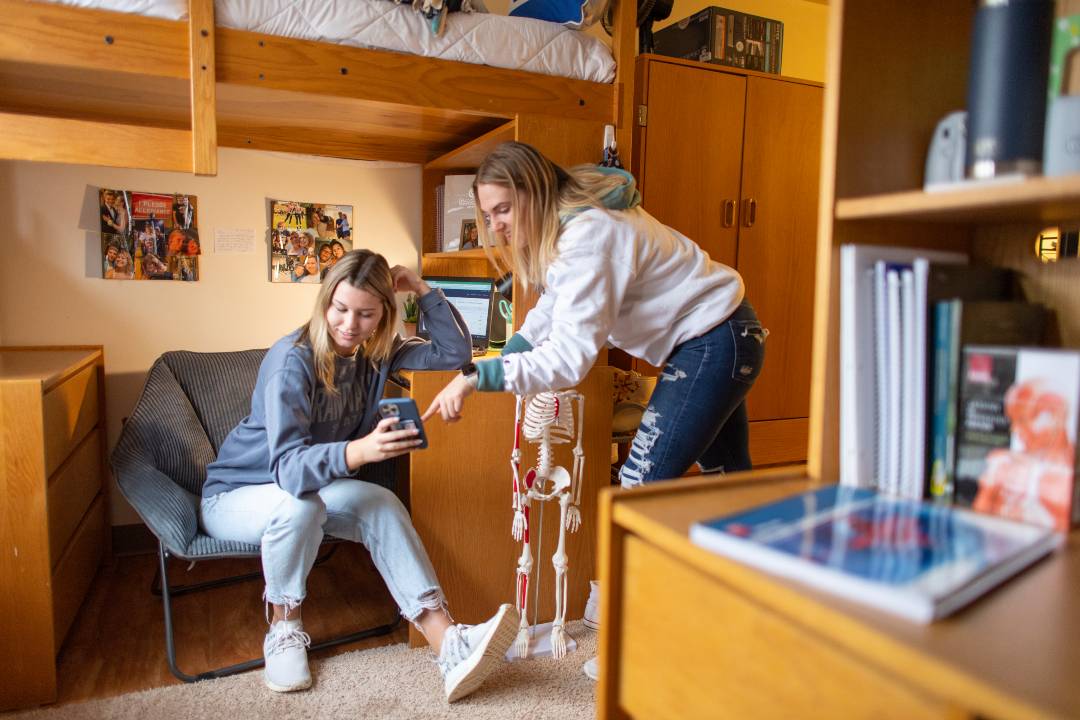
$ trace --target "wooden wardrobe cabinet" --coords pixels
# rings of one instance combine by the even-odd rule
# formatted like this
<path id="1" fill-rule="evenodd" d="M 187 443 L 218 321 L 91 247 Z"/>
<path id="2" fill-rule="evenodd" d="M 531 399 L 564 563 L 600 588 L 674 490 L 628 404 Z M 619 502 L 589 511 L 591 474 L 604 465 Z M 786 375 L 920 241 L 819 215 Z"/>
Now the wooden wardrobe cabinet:
<path id="1" fill-rule="evenodd" d="M 55 658 L 107 549 L 107 501 L 104 491 L 105 414 L 103 355 L 100 347 L 57 347 L 49 348 L 0 348 L 0 548 L 0 672 L 0 710 L 51 702 L 57 697 Z"/>
<path id="2" fill-rule="evenodd" d="M 756 466 L 805 460 L 809 409 L 814 273 L 823 99 L 822 84 L 653 55 L 641 55 L 637 65 L 637 121 L 632 169 L 640 184 L 645 208 L 655 217 L 698 243 L 713 259 L 737 269 L 746 284 L 747 296 L 769 333 L 765 366 L 747 400 L 751 427 L 751 450 Z M 639 360 L 634 366 L 648 370 Z"/>

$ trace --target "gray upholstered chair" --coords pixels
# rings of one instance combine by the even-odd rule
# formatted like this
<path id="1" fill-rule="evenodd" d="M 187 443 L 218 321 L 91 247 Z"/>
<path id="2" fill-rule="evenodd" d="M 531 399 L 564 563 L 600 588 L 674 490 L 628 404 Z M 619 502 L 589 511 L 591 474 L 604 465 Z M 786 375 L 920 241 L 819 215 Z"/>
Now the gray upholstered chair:
<path id="1" fill-rule="evenodd" d="M 262 658 L 192 675 L 184 674 L 176 665 L 171 597 L 247 579 L 262 578 L 259 572 L 170 589 L 167 570 L 170 556 L 189 561 L 260 556 L 259 546 L 215 539 L 199 530 L 198 509 L 207 466 L 214 458 L 228 432 L 249 413 L 252 392 L 265 349 L 231 352 L 205 353 L 178 351 L 164 353 L 153 365 L 134 409 L 126 421 L 111 457 L 111 466 L 121 492 L 159 541 L 159 561 L 155 587 L 159 584 L 163 603 L 168 664 L 173 675 L 187 682 L 220 677 L 262 666 Z M 396 617 L 394 622 L 312 645 L 314 650 L 391 632 L 400 621 Z M 392 462 L 382 463 L 370 479 L 395 490 L 396 464 Z"/>

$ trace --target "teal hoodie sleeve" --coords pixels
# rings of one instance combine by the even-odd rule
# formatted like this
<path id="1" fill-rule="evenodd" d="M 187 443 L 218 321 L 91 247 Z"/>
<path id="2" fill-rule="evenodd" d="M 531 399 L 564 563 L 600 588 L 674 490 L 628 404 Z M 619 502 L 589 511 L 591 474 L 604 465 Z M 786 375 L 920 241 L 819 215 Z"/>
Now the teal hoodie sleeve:
<path id="1" fill-rule="evenodd" d="M 505 344 L 500 353 L 501 356 L 517 353 L 527 352 L 533 349 L 533 345 L 520 333 L 515 333 Z"/>

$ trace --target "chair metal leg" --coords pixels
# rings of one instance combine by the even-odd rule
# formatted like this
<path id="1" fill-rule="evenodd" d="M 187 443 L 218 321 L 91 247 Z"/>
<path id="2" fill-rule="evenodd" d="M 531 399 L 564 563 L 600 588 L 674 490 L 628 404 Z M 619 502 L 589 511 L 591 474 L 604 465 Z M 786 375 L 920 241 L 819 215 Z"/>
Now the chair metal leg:
<path id="1" fill-rule="evenodd" d="M 196 675 L 188 675 L 177 668 L 171 600 L 172 595 L 185 593 L 222 586 L 261 575 L 257 573 L 220 580 L 182 586 L 180 593 L 173 592 L 169 586 L 167 570 L 168 551 L 163 544 L 159 542 L 159 556 L 160 594 L 163 602 L 167 659 L 170 670 L 174 676 L 183 681 L 189 683 L 228 676 L 263 666 L 264 658 L 258 658 L 232 665 L 203 672 Z M 401 621 L 400 616 L 396 616 L 393 622 L 313 644 L 309 650 L 316 651 L 373 637 L 388 634 L 397 628 Z M 331 548 L 331 552 L 322 559 L 328 559 L 335 548 Z"/>
<path id="2" fill-rule="evenodd" d="M 171 597 L 179 597 L 188 593 L 230 585 L 251 580 L 263 579 L 262 571 L 256 571 L 203 582 L 172 586 L 170 590 Z M 152 580 L 150 590 L 153 595 L 161 597 L 162 593 L 161 579 L 164 571 L 160 567 L 155 571 L 155 575 Z M 326 552 L 317 557 L 314 568 L 328 561 L 336 552 L 338 544 L 331 545 Z"/>

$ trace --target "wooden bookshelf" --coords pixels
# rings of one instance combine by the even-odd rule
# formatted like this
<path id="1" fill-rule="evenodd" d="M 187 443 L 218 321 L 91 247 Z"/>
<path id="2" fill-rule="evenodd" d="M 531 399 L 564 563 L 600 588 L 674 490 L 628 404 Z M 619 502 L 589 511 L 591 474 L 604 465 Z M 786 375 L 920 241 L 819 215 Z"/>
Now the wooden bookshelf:
<path id="1" fill-rule="evenodd" d="M 691 522 L 767 502 L 781 496 L 835 481 L 839 476 L 840 246 L 858 243 L 967 251 L 973 260 L 1015 269 L 1028 299 L 1055 311 L 1062 346 L 1080 348 L 1080 260 L 1043 264 L 1034 255 L 1035 234 L 1047 224 L 1080 225 L 1080 176 L 1036 177 L 1013 183 L 988 183 L 929 193 L 922 190 L 926 151 L 938 120 L 966 104 L 970 38 L 976 5 L 968 0 L 829 0 L 830 13 L 817 251 L 808 463 L 804 473 L 760 472 L 687 480 L 632 491 L 606 493 L 601 504 L 602 595 L 598 717 L 883 717 L 1018 718 L 1075 716 L 1080 705 L 1074 670 L 1080 662 L 1080 531 L 1071 532 L 1065 548 L 947 619 L 923 627 L 772 577 L 693 546 L 686 535 Z"/>
<path id="2" fill-rule="evenodd" d="M 839 247 L 846 243 L 871 243 L 966 251 L 974 260 L 1016 269 L 1028 300 L 1048 305 L 1055 312 L 1061 344 L 1080 347 L 1080 261 L 1043 265 L 1033 252 L 1035 235 L 1048 224 L 1080 225 L 1080 175 L 1029 178 L 1018 182 L 996 181 L 931 192 L 922 190 L 927 147 L 937 122 L 949 112 L 965 106 L 971 31 L 975 9 L 967 0 L 861 3 L 840 0 L 830 3 L 830 54 L 827 70 L 817 271 L 809 452 L 809 475 L 827 482 L 839 476 Z M 910 37 L 919 37 L 920 52 L 911 53 Z"/>
<path id="3" fill-rule="evenodd" d="M 444 252 L 435 252 L 425 253 L 424 257 L 427 259 L 439 259 L 451 261 L 456 260 L 468 260 L 481 259 L 486 260 L 487 258 L 482 247 L 458 251 Z"/>
<path id="4" fill-rule="evenodd" d="M 510 121 L 431 161 L 424 166 L 426 170 L 459 170 L 470 172 L 499 144 L 503 142 L 514 140 L 516 135 L 516 122 Z"/>
<path id="5" fill-rule="evenodd" d="M 964 183 L 951 188 L 928 192 L 917 190 L 837 200 L 835 216 L 838 221 L 855 220 L 883 220 L 900 219 L 924 222 L 953 222 L 979 224 L 1025 221 L 1053 222 L 1078 220 L 1077 206 L 1080 201 L 1080 176 L 1038 177 L 1017 181 Z"/>

